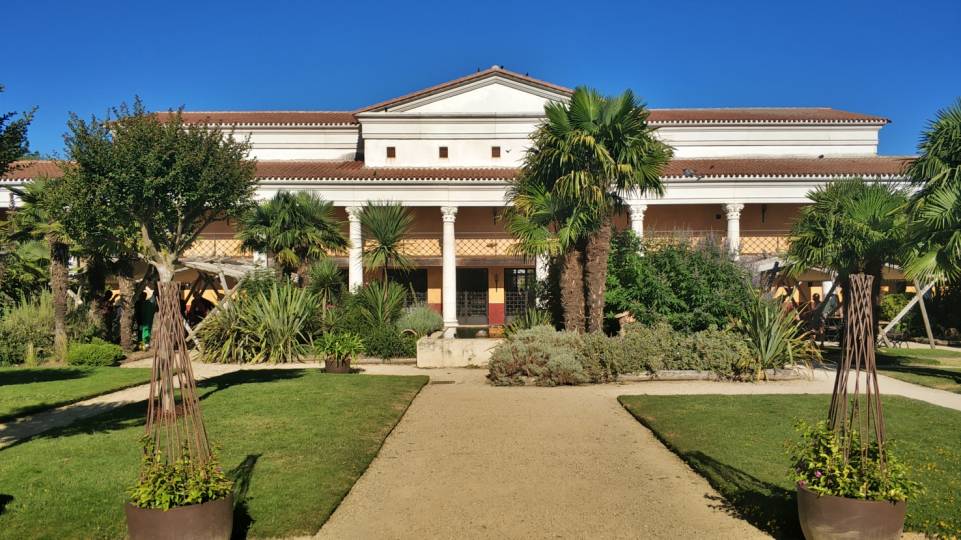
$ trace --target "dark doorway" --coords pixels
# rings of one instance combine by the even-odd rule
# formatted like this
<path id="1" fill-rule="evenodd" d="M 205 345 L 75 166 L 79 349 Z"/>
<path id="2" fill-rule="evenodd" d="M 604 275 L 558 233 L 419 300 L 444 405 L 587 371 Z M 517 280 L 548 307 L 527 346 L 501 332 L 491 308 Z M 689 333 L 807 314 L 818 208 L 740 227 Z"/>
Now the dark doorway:
<path id="1" fill-rule="evenodd" d="M 536 280 L 534 268 L 510 268 L 505 270 L 505 322 L 509 323 L 513 318 L 523 315 L 527 309 L 534 306 L 536 293 L 535 288 Z"/>
<path id="2" fill-rule="evenodd" d="M 488 325 L 488 272 L 486 268 L 460 268 L 456 270 L 457 290 L 457 314 L 458 324 L 465 325 Z"/>
<path id="3" fill-rule="evenodd" d="M 425 304 L 427 300 L 427 269 L 421 269 L 403 270 L 395 269 L 388 269 L 387 274 L 389 280 L 397 283 L 403 286 L 407 292 L 405 304 L 408 307 L 415 304 Z"/>

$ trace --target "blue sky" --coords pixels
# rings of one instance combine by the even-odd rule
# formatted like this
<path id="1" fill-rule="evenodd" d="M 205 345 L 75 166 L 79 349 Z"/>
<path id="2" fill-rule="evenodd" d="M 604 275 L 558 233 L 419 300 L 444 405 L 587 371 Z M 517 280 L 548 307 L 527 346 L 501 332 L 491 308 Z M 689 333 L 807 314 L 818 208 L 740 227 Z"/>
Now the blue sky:
<path id="1" fill-rule="evenodd" d="M 926 121 L 961 94 L 961 1 L 848 1 L 582 2 L 384 2 L 206 1 L 122 2 L 7 0 L 0 6 L 5 36 L 0 42 L 0 81 L 8 90 L 0 96 L 0 111 L 40 107 L 30 132 L 31 148 L 44 153 L 60 152 L 68 111 L 90 116 L 139 94 L 153 110 L 185 105 L 188 110 L 349 110 L 454 78 L 494 64 L 565 86 L 588 84 L 610 94 L 631 87 L 653 107 L 826 106 L 887 116 L 894 122 L 881 131 L 881 154 L 912 154 Z"/>

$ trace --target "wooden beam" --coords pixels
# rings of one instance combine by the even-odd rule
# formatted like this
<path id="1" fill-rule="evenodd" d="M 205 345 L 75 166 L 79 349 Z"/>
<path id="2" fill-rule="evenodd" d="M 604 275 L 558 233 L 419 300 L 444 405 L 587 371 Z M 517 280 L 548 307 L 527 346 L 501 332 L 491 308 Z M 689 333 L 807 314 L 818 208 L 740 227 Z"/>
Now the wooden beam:
<path id="1" fill-rule="evenodd" d="M 915 286 L 918 291 L 917 298 L 921 310 L 923 321 L 928 338 L 930 347 L 932 349 L 936 349 L 934 338 L 924 300 L 923 295 L 920 291 L 919 283 L 915 280 Z M 927 287 L 929 290 L 933 283 Z"/>

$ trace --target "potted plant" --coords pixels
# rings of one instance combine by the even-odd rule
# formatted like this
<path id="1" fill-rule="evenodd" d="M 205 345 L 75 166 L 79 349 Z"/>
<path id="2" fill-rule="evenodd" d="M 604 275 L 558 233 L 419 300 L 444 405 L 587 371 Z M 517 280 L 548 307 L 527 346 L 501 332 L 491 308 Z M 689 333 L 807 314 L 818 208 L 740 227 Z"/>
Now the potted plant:
<path id="1" fill-rule="evenodd" d="M 144 449 L 139 482 L 130 490 L 130 500 L 125 507 L 129 536 L 132 540 L 177 538 L 208 539 L 226 539 L 232 537 L 233 507 L 232 483 L 224 474 L 216 459 L 212 455 L 206 462 L 198 463 L 190 458 L 188 449 L 184 448 L 179 459 L 171 463 L 166 462 L 152 438 L 144 437 Z"/>
<path id="2" fill-rule="evenodd" d="M 861 445 L 860 436 L 856 430 L 845 436 L 841 436 L 829 427 L 828 422 L 822 421 L 815 424 L 801 422 L 797 425 L 802 439 L 792 450 L 792 477 L 796 482 L 799 519 L 805 536 L 808 540 L 846 537 L 897 539 L 901 537 L 906 511 L 906 500 L 918 491 L 918 486 L 908 478 L 906 467 L 888 450 L 882 454 L 876 442 L 867 445 L 864 452 L 860 451 Z M 846 456 L 845 448 L 854 450 Z"/>
<path id="3" fill-rule="evenodd" d="M 317 346 L 324 358 L 325 364 L 325 371 L 329 373 L 349 373 L 351 369 L 351 362 L 359 355 L 364 352 L 364 345 L 360 336 L 351 332 L 344 332 L 340 333 L 326 333 L 320 339 Z"/>
<path id="4" fill-rule="evenodd" d="M 875 363 L 873 310 L 871 302 L 872 276 L 864 274 L 851 274 L 849 284 L 843 357 L 838 364 L 828 419 L 814 424 L 800 423 L 801 440 L 792 451 L 793 470 L 791 474 L 797 485 L 798 516 L 804 536 L 809 540 L 823 540 L 848 538 L 899 539 L 903 530 L 907 501 L 920 487 L 908 479 L 907 469 L 886 447 L 883 413 Z M 854 387 L 854 395 L 849 398 L 848 387 Z"/>

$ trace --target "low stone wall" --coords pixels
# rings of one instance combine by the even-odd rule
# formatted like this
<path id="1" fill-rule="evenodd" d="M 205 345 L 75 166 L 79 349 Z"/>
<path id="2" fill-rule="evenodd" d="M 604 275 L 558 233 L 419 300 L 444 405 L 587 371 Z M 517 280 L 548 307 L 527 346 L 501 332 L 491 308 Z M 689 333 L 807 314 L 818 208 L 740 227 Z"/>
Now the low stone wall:
<path id="1" fill-rule="evenodd" d="M 493 350 L 503 340 L 498 338 L 468 338 L 464 339 L 435 337 L 423 337 L 417 341 L 417 367 L 422 368 L 472 367 L 487 367 Z"/>

